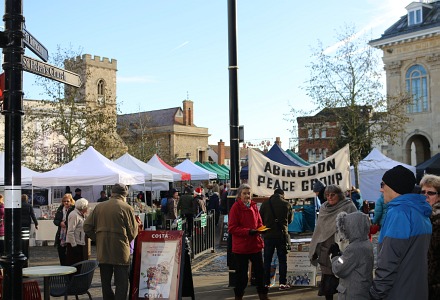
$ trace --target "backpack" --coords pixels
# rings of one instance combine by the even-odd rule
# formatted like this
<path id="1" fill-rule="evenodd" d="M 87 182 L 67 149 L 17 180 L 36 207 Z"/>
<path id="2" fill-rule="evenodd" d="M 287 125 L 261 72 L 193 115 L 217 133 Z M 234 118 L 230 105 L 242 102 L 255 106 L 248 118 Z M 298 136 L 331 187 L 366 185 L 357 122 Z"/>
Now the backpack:
<path id="1" fill-rule="evenodd" d="M 167 214 L 168 212 L 168 198 L 162 198 L 161 203 L 161 211 L 163 214 Z"/>

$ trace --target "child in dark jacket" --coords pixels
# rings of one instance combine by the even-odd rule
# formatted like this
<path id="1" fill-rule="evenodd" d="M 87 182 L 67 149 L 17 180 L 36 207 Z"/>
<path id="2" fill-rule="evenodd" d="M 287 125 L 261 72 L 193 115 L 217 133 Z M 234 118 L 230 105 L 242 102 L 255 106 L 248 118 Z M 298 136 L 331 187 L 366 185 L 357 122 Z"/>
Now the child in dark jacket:
<path id="1" fill-rule="evenodd" d="M 329 251 L 331 255 L 332 266 L 332 270 L 335 275 L 340 278 L 338 289 L 338 299 L 370 299 L 369 294 L 369 290 L 371 286 L 373 278 L 373 270 L 374 260 L 373 247 L 368 237 L 371 223 L 367 215 L 360 212 L 354 212 L 349 214 L 342 212 L 337 215 L 336 223 L 338 231 L 343 238 L 349 241 L 349 245 L 346 248 L 343 253 L 340 252 L 338 244 L 333 244 Z"/>

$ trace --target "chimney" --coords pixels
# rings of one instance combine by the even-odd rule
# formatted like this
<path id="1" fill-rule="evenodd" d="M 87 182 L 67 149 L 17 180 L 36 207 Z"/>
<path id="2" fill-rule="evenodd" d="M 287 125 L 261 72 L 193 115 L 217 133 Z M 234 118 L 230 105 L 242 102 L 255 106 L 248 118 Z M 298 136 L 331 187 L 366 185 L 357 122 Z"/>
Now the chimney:
<path id="1" fill-rule="evenodd" d="M 218 164 L 221 165 L 225 163 L 225 143 L 224 143 L 221 138 L 220 141 L 218 143 Z"/>
<path id="2" fill-rule="evenodd" d="M 276 139 L 275 144 L 276 144 L 281 147 L 281 142 L 280 137 L 276 137 Z"/>
<path id="3" fill-rule="evenodd" d="M 184 100 L 183 103 L 183 125 L 188 126 L 194 126 L 193 119 L 193 102 L 190 100 Z"/>

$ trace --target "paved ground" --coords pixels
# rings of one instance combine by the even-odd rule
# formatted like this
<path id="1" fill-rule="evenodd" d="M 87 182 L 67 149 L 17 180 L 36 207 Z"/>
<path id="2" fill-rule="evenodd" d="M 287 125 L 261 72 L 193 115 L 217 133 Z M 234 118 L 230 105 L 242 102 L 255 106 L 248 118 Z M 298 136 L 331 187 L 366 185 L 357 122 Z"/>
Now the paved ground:
<path id="1" fill-rule="evenodd" d="M 195 299 L 200 300 L 206 299 L 213 300 L 227 300 L 234 299 L 233 289 L 228 287 L 229 277 L 226 265 L 226 252 L 221 249 L 214 253 L 207 253 L 192 261 L 193 278 L 195 291 Z M 318 299 L 324 299 L 317 296 L 317 288 L 303 287 L 299 287 L 286 291 L 280 291 L 276 288 L 270 290 L 270 299 L 282 300 L 287 299 L 303 299 L 307 300 Z M 56 248 L 52 246 L 44 246 L 40 247 L 30 247 L 30 266 L 57 264 L 59 263 Z M 99 270 L 97 268 L 90 291 L 94 300 L 103 300 L 101 290 Z M 249 300 L 258 299 L 254 286 L 248 286 L 244 299 Z M 96 259 L 95 249 L 92 245 L 92 252 L 91 259 Z M 37 279 L 42 290 L 43 284 L 42 279 Z M 78 299 L 88 299 L 87 294 Z M 50 299 L 62 299 L 52 297 Z M 187 296 L 182 299 L 190 299 Z M 73 295 L 70 299 L 74 299 Z"/>

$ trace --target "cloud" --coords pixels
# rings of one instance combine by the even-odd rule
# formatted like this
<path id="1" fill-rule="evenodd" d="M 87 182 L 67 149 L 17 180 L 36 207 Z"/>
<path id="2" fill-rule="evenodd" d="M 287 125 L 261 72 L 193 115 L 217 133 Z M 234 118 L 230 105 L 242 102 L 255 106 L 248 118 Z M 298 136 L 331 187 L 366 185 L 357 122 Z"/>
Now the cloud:
<path id="1" fill-rule="evenodd" d="M 172 49 L 169 53 L 171 53 L 181 48 L 187 46 L 185 45 L 189 44 L 189 41 L 185 41 L 185 42 Z"/>
<path id="2" fill-rule="evenodd" d="M 150 76 L 118 76 L 117 78 L 118 82 L 125 83 L 154 83 L 158 82 L 154 77 Z"/>

